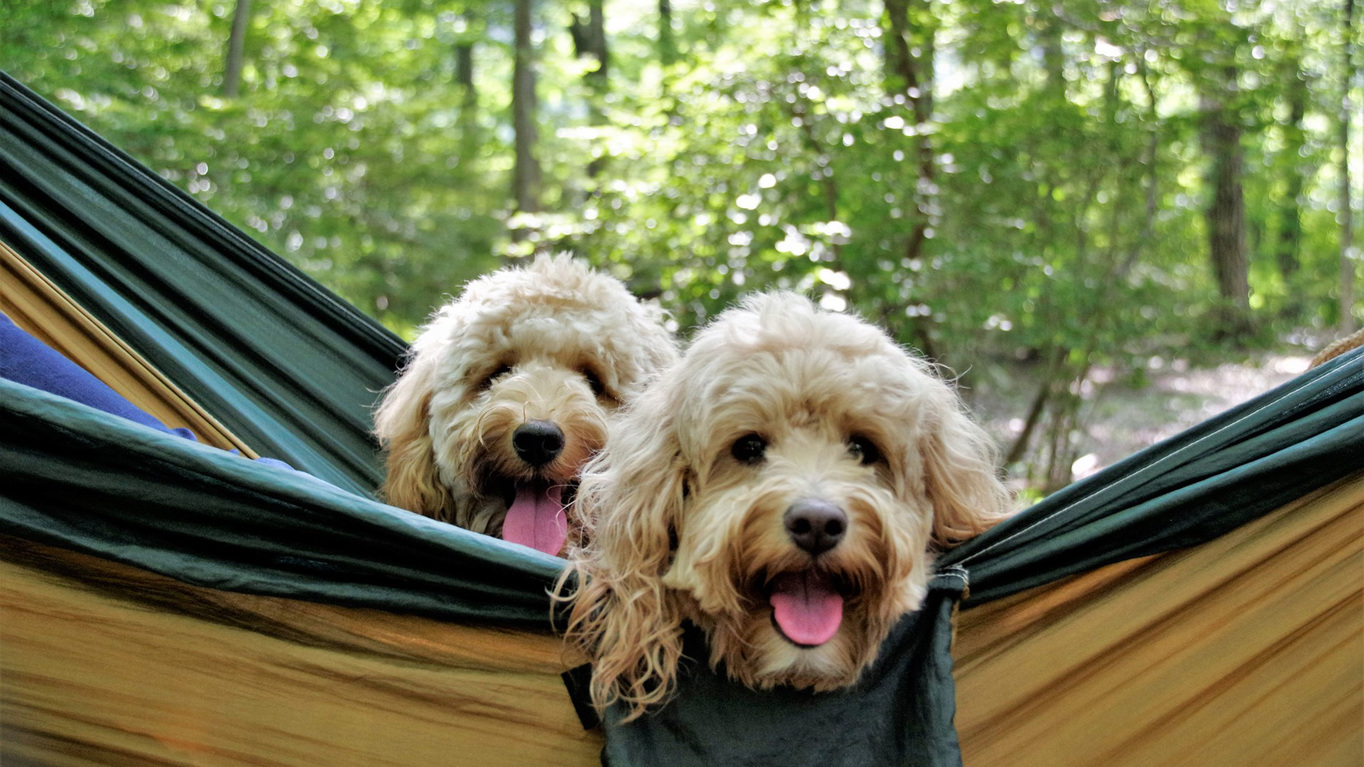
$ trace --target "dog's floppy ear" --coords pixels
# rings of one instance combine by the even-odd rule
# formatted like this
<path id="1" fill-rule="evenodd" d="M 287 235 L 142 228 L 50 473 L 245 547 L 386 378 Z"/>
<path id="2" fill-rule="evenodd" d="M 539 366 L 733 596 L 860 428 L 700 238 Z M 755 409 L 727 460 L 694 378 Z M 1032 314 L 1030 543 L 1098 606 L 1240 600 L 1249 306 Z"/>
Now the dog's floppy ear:
<path id="1" fill-rule="evenodd" d="M 644 392 L 612 426 L 605 450 L 584 468 L 576 503 L 584 521 L 586 544 L 569 555 L 579 580 L 566 634 L 595 660 L 590 695 L 599 712 L 618 700 L 629 706 L 628 722 L 649 706 L 664 701 L 672 690 L 681 650 L 681 618 L 675 601 L 668 595 L 660 579 L 671 563 L 674 532 L 686 494 L 686 465 L 679 454 L 678 443 L 662 383 Z"/>
<path id="2" fill-rule="evenodd" d="M 965 413 L 960 402 L 947 384 L 939 382 L 941 390 L 934 392 L 920 449 L 923 459 L 927 492 L 934 509 L 932 535 L 934 543 L 941 547 L 952 547 L 985 531 L 1009 516 L 1010 496 L 998 477 L 995 444 L 988 434 Z"/>
<path id="3" fill-rule="evenodd" d="M 375 413 L 375 433 L 386 452 L 386 477 L 379 492 L 389 504 L 447 521 L 453 513 L 454 503 L 448 489 L 440 482 L 429 431 L 429 410 L 435 366 L 430 357 L 420 354 L 413 358 L 398 380 L 385 390 Z"/>

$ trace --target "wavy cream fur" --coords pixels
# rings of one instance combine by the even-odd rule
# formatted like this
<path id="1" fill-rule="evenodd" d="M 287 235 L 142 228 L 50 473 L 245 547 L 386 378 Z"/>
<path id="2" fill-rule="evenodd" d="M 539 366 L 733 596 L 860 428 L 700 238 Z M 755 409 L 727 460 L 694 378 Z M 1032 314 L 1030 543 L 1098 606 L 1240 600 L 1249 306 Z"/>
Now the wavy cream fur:
<path id="1" fill-rule="evenodd" d="M 504 269 L 469 283 L 458 299 L 441 307 L 421 330 L 399 379 L 384 392 L 375 414 L 375 431 L 386 451 L 387 477 L 380 491 L 391 504 L 479 532 L 499 535 L 508 505 L 497 483 L 530 478 L 533 471 L 516 456 L 511 444 L 512 431 L 530 420 L 550 420 L 566 435 L 564 452 L 536 475 L 552 482 L 568 483 L 605 441 L 608 416 L 636 395 L 648 379 L 677 356 L 675 341 L 662 325 L 662 312 L 635 299 L 621 282 L 564 256 L 538 258 L 527 267 Z M 602 391 L 594 392 L 588 377 L 599 379 Z"/>
<path id="2" fill-rule="evenodd" d="M 967 416 L 957 396 L 928 363 L 905 352 L 882 331 L 851 316 L 823 311 L 798 295 L 778 293 L 751 297 L 698 334 L 680 362 L 669 368 L 613 423 L 609 445 L 583 470 L 577 503 L 587 529 L 587 544 L 570 552 L 579 583 L 568 635 L 595 659 L 591 696 L 599 709 L 621 700 L 633 717 L 666 699 L 675 684 L 683 621 L 691 621 L 708 636 L 710 663 L 746 685 L 761 688 L 779 684 L 823 690 L 854 684 L 897 619 L 921 606 L 934 551 L 978 534 L 1006 516 L 1010 498 L 997 477 L 993 442 Z M 818 567 L 840 576 L 851 587 L 842 624 L 831 640 L 813 649 L 794 646 L 773 629 L 765 589 L 773 575 L 810 566 L 812 559 L 787 538 L 782 515 L 798 498 L 818 498 L 838 505 L 849 517 L 843 542 L 818 558 Z M 736 439 L 756 433 L 768 441 L 765 457 L 754 466 L 740 462 L 730 452 Z M 880 449 L 881 460 L 864 466 L 848 448 L 852 436 L 868 438 Z"/>

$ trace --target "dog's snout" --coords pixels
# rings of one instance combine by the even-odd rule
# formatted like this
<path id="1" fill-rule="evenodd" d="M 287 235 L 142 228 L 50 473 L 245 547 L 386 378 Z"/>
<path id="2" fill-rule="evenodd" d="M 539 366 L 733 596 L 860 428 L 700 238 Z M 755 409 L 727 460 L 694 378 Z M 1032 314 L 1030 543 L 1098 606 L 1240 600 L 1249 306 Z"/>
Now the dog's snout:
<path id="1" fill-rule="evenodd" d="M 523 461 L 532 466 L 542 466 L 554 460 L 564 449 L 564 433 L 557 425 L 549 421 L 537 420 L 528 422 L 518 427 L 513 433 L 512 441 L 515 452 Z"/>
<path id="2" fill-rule="evenodd" d="M 812 555 L 817 555 L 833 548 L 840 542 L 847 529 L 847 516 L 841 508 L 825 500 L 808 498 L 796 500 L 784 514 L 785 527 L 788 535 L 797 546 Z"/>

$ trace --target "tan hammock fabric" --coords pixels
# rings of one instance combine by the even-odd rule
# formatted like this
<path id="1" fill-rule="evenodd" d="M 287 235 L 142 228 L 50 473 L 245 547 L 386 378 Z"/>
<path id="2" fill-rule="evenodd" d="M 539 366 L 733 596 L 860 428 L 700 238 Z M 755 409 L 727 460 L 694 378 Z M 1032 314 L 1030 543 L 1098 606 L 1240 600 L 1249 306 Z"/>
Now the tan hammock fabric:
<path id="1" fill-rule="evenodd" d="M 0 241 L 0 310 L 18 326 L 83 367 L 138 407 L 172 428 L 188 427 L 200 441 L 224 449 L 236 449 L 251 459 L 258 455 L 138 354 L 4 243 Z"/>
<path id="2" fill-rule="evenodd" d="M 960 614 L 955 648 L 959 731 L 966 765 L 1226 765 L 1299 765 L 1356 767 L 1364 763 L 1364 477 L 1355 476 L 1195 549 L 1122 563 Z"/>
<path id="3" fill-rule="evenodd" d="M 558 674 L 577 660 L 564 657 L 559 642 L 547 636 L 452 625 L 413 617 L 197 588 L 109 561 L 0 537 L 0 765 L 297 765 L 301 767 L 356 765 L 590 765 L 598 762 L 599 737 L 581 729 Z"/>
<path id="4" fill-rule="evenodd" d="M 0 764 L 121 765 L 596 765 L 600 735 L 582 731 L 558 675 L 577 662 L 547 636 L 459 626 L 406 616 L 195 588 L 135 568 L 8 538 L 0 542 Z M 1364 476 L 1356 476 L 1196 549 L 1116 565 L 960 614 L 956 644 L 959 730 L 967 765 L 1359 765 L 1364 744 Z"/>

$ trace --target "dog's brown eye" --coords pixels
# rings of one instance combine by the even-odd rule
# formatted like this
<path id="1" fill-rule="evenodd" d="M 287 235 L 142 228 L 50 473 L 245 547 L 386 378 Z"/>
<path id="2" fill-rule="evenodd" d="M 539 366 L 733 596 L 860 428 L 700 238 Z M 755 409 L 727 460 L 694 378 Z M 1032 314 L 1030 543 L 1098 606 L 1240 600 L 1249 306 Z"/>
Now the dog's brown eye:
<path id="1" fill-rule="evenodd" d="M 583 369 L 581 373 L 595 396 L 601 398 L 609 396 L 603 383 L 598 375 L 593 371 L 589 369 Z"/>
<path id="2" fill-rule="evenodd" d="M 762 437 L 756 434 L 748 434 L 741 437 L 732 444 L 731 453 L 735 459 L 743 463 L 752 465 L 758 463 L 763 459 L 767 443 Z"/>
<path id="3" fill-rule="evenodd" d="M 861 435 L 854 435 L 849 439 L 848 446 L 849 453 L 863 465 L 869 465 L 880 460 L 881 454 L 878 448 L 867 438 Z"/>
<path id="4" fill-rule="evenodd" d="M 507 373 L 511 372 L 511 367 L 507 365 L 502 365 L 484 377 L 479 387 L 482 391 L 488 389 L 494 381 Z"/>

